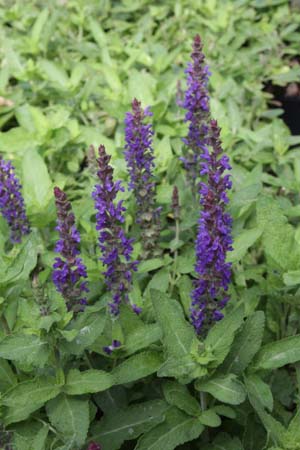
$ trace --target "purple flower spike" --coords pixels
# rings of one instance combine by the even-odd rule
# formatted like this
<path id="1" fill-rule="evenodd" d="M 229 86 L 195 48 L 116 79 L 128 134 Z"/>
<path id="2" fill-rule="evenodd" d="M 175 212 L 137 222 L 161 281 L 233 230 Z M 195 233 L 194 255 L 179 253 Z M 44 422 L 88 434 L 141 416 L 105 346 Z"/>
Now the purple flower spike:
<path id="1" fill-rule="evenodd" d="M 153 176 L 154 162 L 152 143 L 153 130 L 151 124 L 146 123 L 146 119 L 152 115 L 148 108 L 143 110 L 139 101 L 135 98 L 132 103 L 132 112 L 127 112 L 125 119 L 125 138 L 126 142 L 125 149 L 125 158 L 130 176 L 129 189 L 133 190 L 136 200 L 137 207 L 136 216 L 136 222 L 141 226 L 141 240 L 143 248 L 143 260 L 155 256 L 161 252 L 157 248 L 157 242 L 160 232 L 160 208 L 155 208 L 155 185 Z"/>
<path id="2" fill-rule="evenodd" d="M 0 207 L 1 213 L 9 225 L 11 233 L 10 238 L 13 243 L 20 243 L 22 236 L 30 233 L 30 226 L 26 215 L 23 198 L 21 192 L 21 185 L 17 177 L 15 176 L 14 169 L 10 161 L 5 161 L 0 155 Z"/>
<path id="3" fill-rule="evenodd" d="M 193 50 L 191 54 L 192 62 L 189 63 L 185 72 L 187 75 L 187 88 L 182 106 L 187 111 L 185 115 L 185 121 L 189 123 L 189 129 L 187 137 L 183 139 L 187 147 L 185 157 L 182 158 L 187 174 L 189 181 L 192 185 L 194 192 L 196 187 L 196 179 L 199 175 L 200 158 L 208 143 L 208 125 L 210 112 L 209 101 L 209 97 L 207 88 L 208 80 L 210 73 L 208 67 L 205 63 L 205 57 L 202 51 L 203 45 L 200 36 L 196 34 L 193 44 Z"/>
<path id="4" fill-rule="evenodd" d="M 62 295 L 66 301 L 69 310 L 73 309 L 75 312 L 82 311 L 87 303 L 87 299 L 83 295 L 84 292 L 88 292 L 87 282 L 81 280 L 87 278 L 87 273 L 86 268 L 79 256 L 80 252 L 79 248 L 80 236 L 75 224 L 75 217 L 72 211 L 71 205 L 67 198 L 66 194 L 59 188 L 55 186 L 54 191 L 58 219 L 56 229 L 59 233 L 60 238 L 57 242 L 55 249 L 61 256 L 55 258 L 55 263 L 52 265 L 54 270 L 52 276 L 53 281 L 57 289 Z"/>
<path id="5" fill-rule="evenodd" d="M 104 274 L 107 287 L 112 293 L 112 300 L 109 304 L 110 313 L 114 316 L 118 316 L 120 307 L 122 300 L 128 301 L 128 293 L 131 286 L 132 276 L 132 272 L 137 270 L 137 261 L 130 261 L 133 248 L 132 246 L 133 240 L 126 237 L 121 225 L 124 221 L 124 213 L 126 210 L 123 205 L 123 201 L 116 201 L 117 194 L 124 190 L 121 186 L 121 181 L 113 181 L 113 169 L 109 164 L 111 157 L 106 154 L 105 148 L 102 144 L 99 148 L 99 157 L 97 160 L 99 169 L 97 174 L 100 183 L 96 185 L 92 195 L 95 203 L 96 215 L 96 228 L 99 232 L 99 244 L 102 255 L 101 260 L 106 267 Z"/>
<path id="6" fill-rule="evenodd" d="M 195 245 L 196 257 L 195 270 L 199 277 L 194 283 L 194 290 L 192 291 L 191 320 L 198 334 L 206 333 L 212 323 L 223 318 L 222 311 L 229 299 L 227 292 L 231 276 L 231 263 L 226 262 L 226 253 L 232 250 L 231 226 L 232 220 L 229 214 L 224 211 L 228 200 L 226 191 L 231 188 L 231 182 L 228 174 L 224 174 L 224 170 L 231 170 L 228 157 L 222 154 L 222 150 L 220 138 L 220 130 L 215 120 L 210 120 L 210 144 L 212 148 L 211 154 L 207 150 L 202 154 L 201 172 L 206 175 L 208 181 L 199 183 L 200 203 L 202 207 L 199 220 L 197 240 Z"/>

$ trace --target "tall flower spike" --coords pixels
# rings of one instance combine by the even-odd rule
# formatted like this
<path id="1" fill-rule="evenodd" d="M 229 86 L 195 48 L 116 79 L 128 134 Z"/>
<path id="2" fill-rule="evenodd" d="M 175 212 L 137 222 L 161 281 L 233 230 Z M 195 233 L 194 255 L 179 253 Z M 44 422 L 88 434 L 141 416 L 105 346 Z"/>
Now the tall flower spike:
<path id="1" fill-rule="evenodd" d="M 153 177 L 154 161 L 152 142 L 153 131 L 151 124 L 146 123 L 146 119 L 152 115 L 148 108 L 143 110 L 139 101 L 135 98 L 132 103 L 132 112 L 127 112 L 125 119 L 125 138 L 126 142 L 125 149 L 125 157 L 130 177 L 129 189 L 133 191 L 137 202 L 136 221 L 141 226 L 141 238 L 143 249 L 143 259 L 151 257 L 158 253 L 157 242 L 160 232 L 160 208 L 155 208 L 155 185 Z"/>
<path id="2" fill-rule="evenodd" d="M 226 253 L 232 250 L 231 226 L 232 220 L 229 214 L 224 211 L 228 200 L 226 191 L 231 188 L 231 182 L 228 174 L 224 175 L 224 170 L 231 170 L 228 157 L 222 153 L 220 137 L 220 130 L 215 120 L 210 120 L 210 142 L 212 149 L 211 153 L 206 148 L 201 158 L 201 170 L 200 174 L 207 177 L 207 181 L 199 183 L 200 204 L 202 208 L 200 214 L 197 237 L 195 246 L 196 254 L 196 263 L 195 267 L 198 277 L 194 284 L 194 290 L 192 291 L 191 320 L 198 334 L 205 334 L 213 322 L 223 318 L 222 310 L 230 298 L 227 293 L 231 275 L 231 264 L 226 262 Z"/>
<path id="3" fill-rule="evenodd" d="M 210 73 L 208 67 L 205 63 L 205 57 L 202 51 L 203 45 L 200 36 L 196 34 L 193 44 L 193 50 L 191 54 L 192 62 L 189 63 L 185 72 L 187 75 L 187 88 L 182 106 L 186 109 L 185 121 L 189 123 L 189 128 L 187 137 L 182 140 L 186 146 L 186 154 L 182 159 L 186 170 L 188 179 L 191 184 L 194 194 L 196 189 L 196 179 L 199 175 L 200 163 L 200 156 L 205 149 L 208 143 L 208 125 L 210 113 L 209 101 L 209 97 L 207 88 L 208 80 Z"/>
<path id="4" fill-rule="evenodd" d="M 71 205 L 66 195 L 59 187 L 54 188 L 55 201 L 57 212 L 57 225 L 56 229 L 59 233 L 60 237 L 54 250 L 62 256 L 56 257 L 53 267 L 52 279 L 57 289 L 62 295 L 66 301 L 69 310 L 73 309 L 75 312 L 82 311 L 87 303 L 87 299 L 83 294 L 89 291 L 87 287 L 87 281 L 83 281 L 87 276 L 86 268 L 79 256 L 80 252 L 79 248 L 80 236 L 75 224 L 75 217 L 72 211 Z"/>
<path id="5" fill-rule="evenodd" d="M 124 190 L 121 186 L 121 181 L 113 181 L 113 169 L 109 164 L 111 157 L 106 154 L 105 148 L 102 144 L 99 148 L 99 157 L 97 160 L 99 168 L 98 172 L 99 184 L 96 185 L 92 195 L 95 203 L 96 215 L 96 228 L 99 232 L 99 244 L 102 255 L 101 259 L 106 268 L 104 273 L 106 284 L 109 289 L 112 293 L 112 300 L 109 304 L 110 313 L 114 316 L 118 316 L 120 307 L 122 300 L 128 301 L 128 293 L 131 287 L 132 275 L 132 271 L 137 270 L 137 261 L 130 261 L 133 248 L 132 246 L 133 240 L 126 237 L 122 227 L 124 220 L 124 213 L 126 210 L 123 205 L 123 201 L 116 201 L 117 194 Z M 132 305 L 133 310 L 137 313 L 141 311 L 136 305 Z"/>
<path id="6" fill-rule="evenodd" d="M 15 176 L 14 169 L 10 161 L 5 161 L 0 155 L 0 207 L 1 213 L 9 225 L 11 233 L 10 236 L 12 242 L 16 243 L 20 242 L 22 237 L 30 232 L 30 226 L 26 215 L 23 198 L 21 192 L 21 185 L 17 177 Z"/>

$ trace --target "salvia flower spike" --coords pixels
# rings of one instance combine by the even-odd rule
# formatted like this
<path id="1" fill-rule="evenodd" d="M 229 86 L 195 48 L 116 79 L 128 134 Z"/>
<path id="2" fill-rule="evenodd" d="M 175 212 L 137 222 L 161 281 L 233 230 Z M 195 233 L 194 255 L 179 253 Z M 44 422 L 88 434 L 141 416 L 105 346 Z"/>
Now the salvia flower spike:
<path id="1" fill-rule="evenodd" d="M 147 122 L 147 118 L 153 115 L 148 108 L 143 109 L 140 102 L 135 98 L 132 103 L 132 112 L 127 112 L 125 119 L 125 138 L 126 142 L 125 149 L 125 158 L 130 176 L 129 189 L 133 190 L 137 204 L 136 221 L 141 226 L 141 240 L 143 248 L 143 259 L 155 256 L 159 251 L 157 243 L 160 232 L 160 208 L 155 208 L 155 184 L 153 175 L 154 163 L 154 159 L 152 143 L 153 132 L 152 125 Z"/>
<path id="2" fill-rule="evenodd" d="M 59 187 L 54 188 L 55 201 L 57 212 L 57 225 L 56 229 L 59 233 L 59 239 L 54 250 L 61 255 L 55 258 L 55 262 L 53 268 L 52 279 L 57 289 L 62 295 L 66 301 L 67 306 L 69 310 L 73 309 L 75 312 L 82 311 L 87 303 L 87 300 L 84 293 L 88 292 L 87 281 L 83 280 L 87 278 L 87 270 L 82 260 L 79 256 L 80 252 L 79 248 L 80 236 L 75 224 L 75 217 L 72 211 L 71 205 L 66 195 Z"/>
<path id="3" fill-rule="evenodd" d="M 11 233 L 10 238 L 13 243 L 19 243 L 24 235 L 29 234 L 30 230 L 29 222 L 28 221 L 25 210 L 24 201 L 21 192 L 21 185 L 14 172 L 14 168 L 10 161 L 5 161 L 0 155 L 0 210 L 2 215 L 8 223 Z"/>
<path id="4" fill-rule="evenodd" d="M 110 315 L 118 317 L 122 300 L 128 302 L 128 294 L 131 287 L 132 276 L 132 272 L 137 269 L 137 261 L 131 261 L 132 247 L 133 240 L 126 237 L 122 226 L 124 219 L 124 214 L 126 210 L 122 200 L 116 201 L 117 194 L 124 190 L 121 185 L 121 181 L 113 181 L 113 169 L 109 164 L 111 157 L 106 154 L 105 148 L 102 144 L 99 148 L 99 157 L 97 160 L 99 169 L 98 174 L 99 184 L 96 185 L 92 195 L 95 203 L 96 215 L 96 228 L 99 232 L 99 244 L 102 255 L 101 260 L 106 267 L 104 274 L 107 287 L 112 293 L 112 300 L 109 304 Z M 142 311 L 135 305 L 131 305 L 136 314 Z"/>
<path id="5" fill-rule="evenodd" d="M 191 54 L 192 62 L 189 63 L 186 70 L 187 78 L 187 88 L 182 106 L 186 110 L 185 121 L 189 123 L 188 135 L 183 140 L 186 146 L 186 154 L 182 159 L 186 170 L 188 179 L 191 184 L 194 194 L 196 189 L 196 180 L 199 176 L 200 158 L 201 154 L 205 150 L 208 143 L 208 125 L 210 114 L 209 98 L 207 86 L 210 73 L 208 67 L 205 62 L 205 57 L 202 51 L 203 45 L 200 36 L 196 34 L 193 44 L 193 50 Z"/>
<path id="6" fill-rule="evenodd" d="M 228 201 L 227 190 L 231 188 L 230 176 L 224 172 L 231 169 L 228 157 L 223 153 L 220 138 L 220 130 L 215 120 L 210 120 L 210 135 L 211 153 L 206 148 L 201 157 L 201 175 L 206 177 L 208 181 L 199 183 L 200 204 L 201 208 L 198 229 L 198 233 L 195 246 L 196 256 L 195 270 L 198 275 L 192 293 L 191 320 L 198 334 L 205 333 L 213 322 L 223 318 L 222 310 L 229 299 L 227 291 L 231 276 L 231 264 L 226 262 L 227 252 L 232 250 L 231 226 L 232 220 L 230 216 L 225 210 Z"/>

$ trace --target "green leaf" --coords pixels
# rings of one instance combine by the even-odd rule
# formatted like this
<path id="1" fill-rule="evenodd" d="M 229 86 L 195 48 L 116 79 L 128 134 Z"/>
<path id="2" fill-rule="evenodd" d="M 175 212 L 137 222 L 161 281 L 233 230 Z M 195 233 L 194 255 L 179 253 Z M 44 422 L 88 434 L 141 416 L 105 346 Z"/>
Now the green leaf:
<path id="1" fill-rule="evenodd" d="M 75 446 L 81 447 L 85 443 L 89 426 L 89 407 L 88 400 L 69 397 L 65 394 L 61 394 L 56 398 L 47 403 L 46 408 L 49 419 L 51 423 L 62 436 L 63 439 L 70 447 Z"/>
<path id="2" fill-rule="evenodd" d="M 151 271 L 155 270 L 163 266 L 164 266 L 165 263 L 163 259 L 161 258 L 152 258 L 154 259 L 149 259 L 140 263 L 138 267 L 138 272 L 141 273 L 147 273 Z"/>
<path id="3" fill-rule="evenodd" d="M 130 334 L 126 335 L 126 339 L 125 343 L 126 353 L 128 355 L 132 354 L 141 349 L 149 347 L 152 344 L 156 342 L 161 340 L 162 336 L 162 330 L 158 324 L 154 323 L 155 324 L 146 324 L 135 329 Z"/>
<path id="4" fill-rule="evenodd" d="M 167 414 L 166 421 L 152 429 L 150 432 L 144 434 L 137 443 L 135 450 L 173 450 L 178 446 L 195 439 L 200 436 L 200 435 L 204 429 L 198 418 L 193 418 L 185 414 L 176 408 L 174 406 Z"/>
<path id="5" fill-rule="evenodd" d="M 260 400 L 261 404 L 271 412 L 273 409 L 273 397 L 271 389 L 269 385 L 262 381 L 262 379 L 258 376 L 254 374 L 253 374 L 246 377 L 245 378 L 245 384 L 248 392 L 250 392 L 256 397 Z"/>
<path id="6" fill-rule="evenodd" d="M 44 450 L 46 447 L 46 442 L 49 431 L 49 426 L 44 424 L 35 436 L 32 443 L 32 450 Z"/>
<path id="7" fill-rule="evenodd" d="M 112 370 L 111 375 L 116 385 L 121 384 L 129 383 L 138 380 L 147 376 L 153 373 L 157 372 L 163 361 L 162 354 L 155 351 L 146 351 L 132 356 L 124 361 Z"/>
<path id="8" fill-rule="evenodd" d="M 163 385 L 163 392 L 166 400 L 170 405 L 175 406 L 179 409 L 183 410 L 186 413 L 192 416 L 197 416 L 201 414 L 201 411 L 199 403 L 196 400 L 189 392 L 186 386 L 179 383 L 175 381 L 166 381 Z"/>
<path id="9" fill-rule="evenodd" d="M 178 302 L 169 298 L 168 295 L 157 290 L 152 289 L 150 292 L 158 323 L 159 323 L 163 331 L 163 341 L 169 356 L 173 356 L 179 358 L 190 353 L 191 344 L 194 338 L 195 334 L 192 326 L 185 320 L 181 306 Z"/>
<path id="10" fill-rule="evenodd" d="M 217 361 L 212 363 L 212 367 L 216 367 L 223 362 L 229 351 L 234 338 L 235 334 L 242 324 L 244 315 L 244 309 L 243 304 L 237 308 L 233 310 L 230 314 L 226 315 L 224 319 L 216 324 L 211 328 L 205 341 L 205 347 L 209 348 L 215 357 Z"/>
<path id="11" fill-rule="evenodd" d="M 260 348 L 263 336 L 265 317 L 263 311 L 256 311 L 249 317 L 243 326 L 242 330 L 236 336 L 229 354 L 225 361 L 223 366 L 226 371 L 237 374 L 242 373 L 247 367 Z"/>
<path id="12" fill-rule="evenodd" d="M 291 270 L 293 271 L 289 271 L 283 274 L 283 280 L 285 285 L 290 287 L 291 286 L 295 286 L 300 284 L 300 270 Z"/>
<path id="13" fill-rule="evenodd" d="M 246 393 L 243 384 L 238 380 L 236 376 L 232 374 L 229 374 L 225 376 L 218 376 L 208 381 L 204 382 L 200 380 L 196 382 L 195 386 L 197 390 L 207 392 L 220 401 L 226 403 L 237 405 L 245 401 L 246 397 Z"/>
<path id="14" fill-rule="evenodd" d="M 43 159 L 35 149 L 31 149 L 26 151 L 22 161 L 23 181 L 23 190 L 25 202 L 28 209 L 29 213 L 44 212 L 47 205 L 52 196 L 52 184 L 47 167 Z"/>
<path id="15" fill-rule="evenodd" d="M 257 355 L 253 363 L 253 367 L 250 367 L 256 370 L 261 370 L 263 369 L 270 370 L 281 367 L 287 364 L 296 363 L 294 362 L 300 361 L 300 335 L 296 335 L 274 342 L 272 342 L 263 346 Z"/>
<path id="16" fill-rule="evenodd" d="M 163 172 L 166 171 L 170 164 L 173 158 L 173 155 L 170 142 L 170 138 L 168 136 L 164 136 L 154 147 L 155 151 L 154 150 L 156 163 L 159 172 Z"/>
<path id="17" fill-rule="evenodd" d="M 9 364 L 6 360 L 2 359 L 0 359 L 0 392 L 4 392 L 8 389 L 15 385 L 17 383 L 17 379 Z"/>
<path id="18" fill-rule="evenodd" d="M 148 431 L 164 420 L 165 415 L 168 405 L 164 402 L 160 400 L 152 400 L 150 401 L 131 406 L 126 409 L 115 412 L 111 414 L 105 415 L 101 421 L 95 424 L 92 428 L 92 439 L 101 443 L 103 450 L 118 450 L 124 441 L 136 439 L 139 435 Z"/>
<path id="19" fill-rule="evenodd" d="M 201 415 L 199 418 L 200 422 L 204 425 L 208 426 L 209 427 L 217 427 L 221 425 L 221 420 L 218 414 L 212 409 L 208 409 L 201 413 Z"/>
<path id="20" fill-rule="evenodd" d="M 263 230 L 259 228 L 255 228 L 253 229 L 245 230 L 241 232 L 235 237 L 233 246 L 234 250 L 228 254 L 227 261 L 230 262 L 236 262 L 242 259 L 245 255 L 250 247 L 259 239 L 262 234 Z"/>
<path id="21" fill-rule="evenodd" d="M 101 370 L 91 369 L 81 372 L 76 369 L 72 369 L 68 374 L 66 379 L 66 383 L 64 387 L 64 392 L 70 395 L 81 395 L 83 394 L 100 392 L 110 388 L 114 381 L 112 376 L 108 373 Z"/>
<path id="22" fill-rule="evenodd" d="M 55 87 L 63 90 L 67 90 L 68 89 L 69 81 L 68 77 L 65 71 L 62 66 L 57 64 L 52 61 L 48 60 L 40 60 L 39 63 L 39 68 L 44 76 L 46 80 L 48 80 L 52 83 L 53 83 Z"/>
<path id="23" fill-rule="evenodd" d="M 9 335 L 3 339 L 0 345 L 0 357 L 6 359 L 11 360 L 30 365 L 32 364 L 35 367 L 43 367 L 47 361 L 49 356 L 49 351 L 48 342 L 41 340 L 37 335 L 16 334 L 14 335 Z"/>
<path id="24" fill-rule="evenodd" d="M 20 383 L 11 389 L 3 396 L 2 404 L 7 406 L 4 417 L 4 422 L 6 425 L 24 420 L 33 412 L 40 408 L 49 400 L 57 396 L 61 390 L 61 386 L 57 385 L 54 378 L 45 377 L 38 378 Z"/>

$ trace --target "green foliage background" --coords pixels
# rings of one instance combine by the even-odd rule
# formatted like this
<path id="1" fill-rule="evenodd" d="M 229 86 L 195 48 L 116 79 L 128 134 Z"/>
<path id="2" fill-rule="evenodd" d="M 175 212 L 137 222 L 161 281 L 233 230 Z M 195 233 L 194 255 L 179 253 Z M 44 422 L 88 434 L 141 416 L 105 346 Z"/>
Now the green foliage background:
<path id="1" fill-rule="evenodd" d="M 0 106 L 0 150 L 4 157 L 12 160 L 21 179 L 26 204 L 33 231 L 23 244 L 13 249 L 7 247 L 8 230 L 4 220 L 0 218 L 0 304 L 2 319 L 0 338 L 1 445 L 8 436 L 16 450 L 85 449 L 92 439 L 102 444 L 104 450 L 171 450 L 175 448 L 210 450 L 221 448 L 232 450 L 299 450 L 300 326 L 299 317 L 300 251 L 300 136 L 292 136 L 280 116 L 283 111 L 272 106 L 272 97 L 263 88 L 271 83 L 280 87 L 300 80 L 299 39 L 300 11 L 286 0 L 166 0 L 162 2 L 143 0 L 112 1 L 106 0 L 0 1 L 0 96 L 13 102 L 11 106 Z M 201 35 L 211 72 L 210 87 L 212 113 L 222 128 L 223 147 L 232 160 L 233 189 L 230 207 L 234 220 L 234 250 L 228 257 L 233 263 L 232 300 L 225 319 L 213 328 L 204 343 L 199 343 L 187 321 L 194 262 L 194 242 L 198 212 L 192 204 L 179 159 L 182 152 L 182 138 L 187 132 L 183 119 L 184 113 L 176 104 L 177 83 L 181 80 L 184 90 L 184 69 L 190 57 L 192 39 L 197 32 Z M 93 205 L 90 194 L 96 178 L 85 166 L 89 144 L 104 144 L 111 155 L 116 177 L 127 181 L 123 152 L 123 118 L 134 96 L 154 112 L 157 195 L 157 203 L 163 206 L 164 228 L 161 239 L 165 257 L 141 263 L 131 296 L 144 310 L 142 318 L 137 318 L 125 308 L 118 323 L 112 325 L 105 312 L 106 298 L 96 244 Z M 81 233 L 83 258 L 88 268 L 91 306 L 74 321 L 50 282 L 57 234 L 54 230 L 56 217 L 52 192 L 54 184 L 64 188 L 71 199 Z M 175 240 L 170 205 L 172 187 L 179 185 L 182 213 L 180 242 Z M 127 208 L 126 225 L 128 233 L 134 232 L 134 200 L 124 193 Z M 101 349 L 114 337 L 125 343 L 112 357 L 106 357 Z M 40 288 L 32 288 L 32 273 L 38 262 L 45 269 L 39 275 Z M 176 247 L 180 250 L 176 263 L 173 258 Z M 139 255 L 140 245 L 135 243 L 135 256 Z"/>

